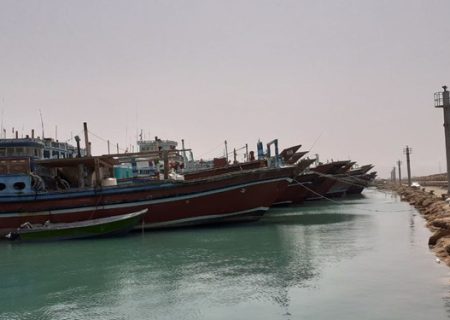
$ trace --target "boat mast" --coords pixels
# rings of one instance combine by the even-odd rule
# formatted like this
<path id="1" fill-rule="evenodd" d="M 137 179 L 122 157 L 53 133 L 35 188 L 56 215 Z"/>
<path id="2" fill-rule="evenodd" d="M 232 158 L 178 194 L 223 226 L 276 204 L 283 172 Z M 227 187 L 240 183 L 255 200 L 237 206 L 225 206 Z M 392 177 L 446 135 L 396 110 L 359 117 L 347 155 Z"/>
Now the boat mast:
<path id="1" fill-rule="evenodd" d="M 224 141 L 225 147 L 225 155 L 227 163 L 228 165 L 228 153 L 227 144 L 227 140 Z"/>
<path id="2" fill-rule="evenodd" d="M 85 122 L 83 122 L 84 133 L 85 141 L 86 152 L 86 156 L 90 157 L 91 155 L 91 150 L 88 136 L 88 132 L 87 123 Z"/>
<path id="3" fill-rule="evenodd" d="M 44 125 L 42 113 L 40 109 L 39 110 L 41 122 L 42 134 L 42 138 L 43 140 L 45 136 L 44 135 Z"/>

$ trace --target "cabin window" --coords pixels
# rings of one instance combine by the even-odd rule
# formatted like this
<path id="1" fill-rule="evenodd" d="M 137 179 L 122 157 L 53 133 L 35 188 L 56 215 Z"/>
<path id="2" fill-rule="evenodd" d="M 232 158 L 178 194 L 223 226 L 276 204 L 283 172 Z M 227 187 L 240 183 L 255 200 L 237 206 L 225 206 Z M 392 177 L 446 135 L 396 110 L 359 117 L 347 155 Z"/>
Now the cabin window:
<path id="1" fill-rule="evenodd" d="M 44 156 L 44 158 L 48 159 L 49 157 L 50 159 L 50 151 L 48 150 L 44 150 L 44 154 L 43 152 Z"/>
<path id="2" fill-rule="evenodd" d="M 0 148 L 0 156 L 6 156 L 6 148 Z"/>
<path id="3" fill-rule="evenodd" d="M 0 191 L 3 191 L 6 187 L 7 186 L 3 183 L 0 183 Z"/>
<path id="4" fill-rule="evenodd" d="M 21 190 L 25 189 L 25 183 L 23 182 L 17 182 L 13 184 L 13 188 L 16 190 Z"/>
<path id="5" fill-rule="evenodd" d="M 20 147 L 17 147 L 16 150 L 16 154 L 19 155 L 23 155 L 24 153 L 24 148 Z"/>
<path id="6" fill-rule="evenodd" d="M 34 156 L 36 157 L 40 156 L 39 155 L 38 149 L 34 149 Z"/>

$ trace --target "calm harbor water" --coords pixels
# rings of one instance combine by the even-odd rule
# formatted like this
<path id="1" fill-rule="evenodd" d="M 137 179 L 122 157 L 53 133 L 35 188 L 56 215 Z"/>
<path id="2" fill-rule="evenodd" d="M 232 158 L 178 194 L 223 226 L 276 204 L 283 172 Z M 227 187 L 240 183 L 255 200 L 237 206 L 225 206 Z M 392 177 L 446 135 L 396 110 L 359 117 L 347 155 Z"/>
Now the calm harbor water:
<path id="1" fill-rule="evenodd" d="M 31 244 L 0 243 L 0 319 L 297 319 L 450 319 L 450 269 L 442 264 L 438 264 L 426 245 L 429 234 L 424 221 L 414 209 L 394 196 L 373 190 L 366 190 L 361 197 L 339 200 L 339 204 L 321 201 L 294 208 L 282 208 L 271 210 L 260 222 L 229 226 L 140 233 L 136 233 L 124 238 Z"/>

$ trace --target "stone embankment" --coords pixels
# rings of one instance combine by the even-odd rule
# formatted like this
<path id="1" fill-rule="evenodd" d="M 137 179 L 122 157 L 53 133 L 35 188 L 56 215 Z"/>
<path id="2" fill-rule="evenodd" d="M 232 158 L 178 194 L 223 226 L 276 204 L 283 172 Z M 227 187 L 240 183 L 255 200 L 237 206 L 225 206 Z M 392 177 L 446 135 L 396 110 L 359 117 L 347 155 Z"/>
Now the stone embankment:
<path id="1" fill-rule="evenodd" d="M 445 262 L 450 267 L 450 209 L 449 200 L 446 200 L 445 194 L 437 196 L 433 189 L 429 191 L 424 188 L 417 188 L 395 185 L 391 185 L 386 188 L 392 189 L 400 195 L 402 201 L 407 201 L 419 211 L 427 221 L 427 226 L 433 233 L 428 242 L 429 245 L 441 261 Z"/>

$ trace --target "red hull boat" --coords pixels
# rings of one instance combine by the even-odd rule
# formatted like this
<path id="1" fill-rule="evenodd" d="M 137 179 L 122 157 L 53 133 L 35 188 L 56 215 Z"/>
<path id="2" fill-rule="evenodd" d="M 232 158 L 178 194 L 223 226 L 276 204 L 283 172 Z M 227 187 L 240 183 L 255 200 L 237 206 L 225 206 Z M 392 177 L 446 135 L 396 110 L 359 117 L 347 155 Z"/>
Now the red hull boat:
<path id="1" fill-rule="evenodd" d="M 336 179 L 331 178 L 333 174 L 340 173 L 343 167 L 348 165 L 349 161 L 336 161 L 330 163 L 319 165 L 314 168 L 311 168 L 309 171 L 296 176 L 288 186 L 285 192 L 275 201 L 274 205 L 300 204 L 307 200 L 311 200 L 322 199 L 325 194 L 329 191 L 336 182 Z"/>
<path id="2" fill-rule="evenodd" d="M 143 209 L 149 210 L 144 219 L 144 227 L 166 227 L 203 224 L 231 220 L 257 219 L 265 212 L 280 193 L 284 191 L 290 181 L 284 169 L 259 169 L 192 181 L 157 181 L 130 185 L 75 189 L 63 191 L 43 192 L 33 190 L 30 175 L 21 173 L 3 175 L 0 182 L 5 186 L 0 192 L 0 234 L 5 234 L 26 222 L 41 224 L 47 221 L 54 223 L 65 223 L 118 215 Z M 19 191 L 14 188 L 19 185 L 24 187 Z"/>

